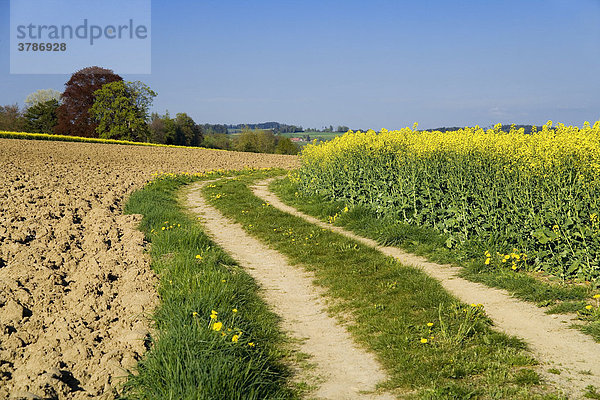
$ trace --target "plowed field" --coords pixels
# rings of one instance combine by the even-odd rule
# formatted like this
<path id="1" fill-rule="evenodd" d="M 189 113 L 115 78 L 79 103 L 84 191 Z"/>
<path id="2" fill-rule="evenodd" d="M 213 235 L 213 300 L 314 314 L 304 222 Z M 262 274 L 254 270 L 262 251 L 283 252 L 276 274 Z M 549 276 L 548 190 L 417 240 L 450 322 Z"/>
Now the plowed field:
<path id="1" fill-rule="evenodd" d="M 0 398 L 51 398 L 66 399 L 113 398 L 117 387 L 146 350 L 152 310 L 157 303 L 156 278 L 145 255 L 143 235 L 135 228 L 140 217 L 121 215 L 124 202 L 132 191 L 143 186 L 157 172 L 200 172 L 215 169 L 240 169 L 244 167 L 297 167 L 296 156 L 286 156 L 205 150 L 0 139 Z"/>

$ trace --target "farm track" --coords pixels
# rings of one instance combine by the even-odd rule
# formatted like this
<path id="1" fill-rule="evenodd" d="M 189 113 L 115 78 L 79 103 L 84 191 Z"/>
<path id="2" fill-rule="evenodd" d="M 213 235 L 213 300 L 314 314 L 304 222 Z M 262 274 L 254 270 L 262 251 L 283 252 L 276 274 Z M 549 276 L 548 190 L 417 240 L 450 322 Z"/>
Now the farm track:
<path id="1" fill-rule="evenodd" d="M 204 150 L 6 139 L 0 140 L 0 399 L 25 399 L 47 398 L 68 399 L 113 399 L 128 373 L 146 351 L 145 339 L 150 331 L 150 316 L 158 300 L 156 289 L 157 279 L 150 266 L 142 233 L 136 229 L 140 216 L 122 215 L 122 208 L 127 197 L 150 180 L 153 174 L 161 172 L 191 173 L 217 169 L 240 169 L 244 167 L 297 167 L 297 157 Z"/>
<path id="2" fill-rule="evenodd" d="M 541 364 L 539 370 L 542 376 L 572 398 L 580 398 L 588 385 L 600 386 L 600 345 L 587 336 L 569 327 L 572 322 L 568 317 L 557 315 L 548 315 L 541 309 L 532 304 L 515 299 L 506 291 L 492 288 L 457 277 L 460 268 L 429 262 L 423 258 L 403 251 L 395 247 L 380 246 L 373 240 L 359 236 L 342 228 L 328 224 L 301 212 L 285 204 L 273 193 L 269 191 L 268 185 L 274 178 L 270 178 L 251 187 L 254 194 L 280 210 L 302 218 L 316 225 L 333 231 L 377 249 L 387 255 L 395 258 L 403 264 L 418 268 L 440 281 L 444 288 L 465 303 L 483 304 L 487 314 L 493 321 L 498 330 L 523 339 Z M 547 371 L 551 368 L 559 369 L 560 374 L 552 374 Z"/>
<path id="3" fill-rule="evenodd" d="M 372 355 L 366 352 L 355 344 L 347 331 L 326 313 L 326 306 L 321 290 L 312 284 L 314 277 L 300 268 L 289 264 L 286 258 L 282 255 L 246 233 L 240 224 L 231 222 L 205 200 L 201 192 L 202 186 L 210 182 L 201 182 L 193 185 L 187 192 L 187 201 L 190 211 L 202 218 L 202 225 L 215 242 L 231 255 L 260 284 L 264 299 L 282 319 L 283 329 L 293 337 L 301 341 L 300 350 L 311 355 L 310 362 L 315 366 L 312 373 L 319 378 L 319 387 L 312 395 L 319 399 L 344 400 L 370 399 L 375 400 L 392 400 L 394 396 L 387 394 L 370 394 L 362 392 L 373 392 L 378 382 L 383 381 L 386 377 Z"/>

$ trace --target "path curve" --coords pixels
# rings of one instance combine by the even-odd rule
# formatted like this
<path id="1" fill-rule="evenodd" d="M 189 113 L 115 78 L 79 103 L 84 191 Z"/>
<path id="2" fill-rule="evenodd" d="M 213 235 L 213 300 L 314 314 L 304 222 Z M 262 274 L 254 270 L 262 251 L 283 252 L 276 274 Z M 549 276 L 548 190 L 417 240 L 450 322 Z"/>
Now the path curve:
<path id="1" fill-rule="evenodd" d="M 342 228 L 321 221 L 285 204 L 273 193 L 267 187 L 274 178 L 261 181 L 250 188 L 255 195 L 280 210 L 302 218 L 309 222 L 353 239 L 395 258 L 403 264 L 416 267 L 438 280 L 446 290 L 465 303 L 480 303 L 484 305 L 486 312 L 499 330 L 523 339 L 541 364 L 540 372 L 547 380 L 563 390 L 565 394 L 573 398 L 582 397 L 587 385 L 600 386 L 600 344 L 595 342 L 592 338 L 568 327 L 573 321 L 563 315 L 549 315 L 533 304 L 524 302 L 511 296 L 507 291 L 488 287 L 482 284 L 472 282 L 459 277 L 460 268 L 430 262 L 423 258 L 403 251 L 396 247 L 380 246 L 373 240 L 359 236 Z M 548 373 L 550 367 L 560 370 L 560 375 Z"/>
<path id="2" fill-rule="evenodd" d="M 322 296 L 322 291 L 313 285 L 314 277 L 309 273 L 289 264 L 285 257 L 246 233 L 240 224 L 234 223 L 223 216 L 218 210 L 207 203 L 201 192 L 202 186 L 209 182 L 200 182 L 190 186 L 187 196 L 188 204 L 192 212 L 200 217 L 203 225 L 209 236 L 234 258 L 261 286 L 263 298 L 282 319 L 283 329 L 292 336 L 302 340 L 299 350 L 312 356 L 310 362 L 315 363 L 315 372 L 322 383 L 313 395 L 320 399 L 343 400 L 391 400 L 395 398 L 389 394 L 366 394 L 362 392 L 374 392 L 377 383 L 385 380 L 386 376 L 371 354 L 358 347 L 352 340 L 348 332 L 332 318 L 327 315 L 325 302 Z"/>

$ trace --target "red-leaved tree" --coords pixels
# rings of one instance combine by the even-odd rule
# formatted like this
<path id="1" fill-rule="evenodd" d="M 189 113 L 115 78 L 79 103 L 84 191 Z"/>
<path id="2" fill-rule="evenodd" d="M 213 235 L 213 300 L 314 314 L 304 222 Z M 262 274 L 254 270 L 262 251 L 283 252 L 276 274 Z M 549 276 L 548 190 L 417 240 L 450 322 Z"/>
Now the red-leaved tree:
<path id="1" fill-rule="evenodd" d="M 65 90 L 62 96 L 62 103 L 57 111 L 58 117 L 58 122 L 55 128 L 55 133 L 66 135 L 88 137 L 99 137 L 95 129 L 97 125 L 90 115 L 89 110 L 94 103 L 94 92 L 99 89 L 105 84 L 117 81 L 122 81 L 122 78 L 111 70 L 95 66 L 91 66 L 80 70 L 74 73 L 70 79 L 65 85 Z"/>

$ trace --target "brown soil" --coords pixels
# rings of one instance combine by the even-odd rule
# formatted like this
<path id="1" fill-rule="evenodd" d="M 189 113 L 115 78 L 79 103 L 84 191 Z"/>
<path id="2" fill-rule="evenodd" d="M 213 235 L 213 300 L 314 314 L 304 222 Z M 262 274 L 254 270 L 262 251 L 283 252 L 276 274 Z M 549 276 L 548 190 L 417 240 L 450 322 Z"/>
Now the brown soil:
<path id="1" fill-rule="evenodd" d="M 20 399 L 51 398 L 66 399 L 113 398 L 128 372 L 146 351 L 145 342 L 150 326 L 149 318 L 158 299 L 155 288 L 158 279 L 150 269 L 142 234 L 135 228 L 141 216 L 123 216 L 121 210 L 128 195 L 145 184 L 155 172 L 198 172 L 214 169 L 239 169 L 245 167 L 293 167 L 297 165 L 297 157 L 204 150 L 0 139 L 0 399 Z"/>
<path id="2" fill-rule="evenodd" d="M 205 182 L 199 182 L 189 189 L 187 199 L 192 212 L 200 216 L 207 233 L 251 274 L 261 286 L 263 298 L 282 319 L 284 329 L 292 336 L 301 340 L 300 350 L 311 356 L 310 362 L 314 364 L 313 373 L 320 378 L 318 388 L 313 394 L 318 399 L 350 400 L 365 399 L 389 400 L 396 397 L 385 393 L 372 393 L 378 383 L 386 378 L 380 367 L 371 354 L 360 348 L 353 342 L 348 332 L 327 313 L 322 291 L 312 284 L 314 277 L 305 271 L 289 264 L 285 257 L 247 234 L 241 225 L 230 221 L 205 201 L 200 191 Z"/>
<path id="3" fill-rule="evenodd" d="M 543 310 L 532 304 L 515 299 L 506 291 L 492 288 L 457 277 L 460 268 L 432 263 L 421 257 L 404 252 L 398 248 L 379 246 L 375 241 L 365 238 L 302 213 L 284 203 L 274 194 L 267 189 L 270 179 L 255 185 L 252 189 L 255 195 L 281 210 L 300 217 L 314 224 L 341 234 L 363 243 L 399 260 L 402 264 L 415 266 L 440 281 L 444 288 L 465 303 L 483 304 L 488 315 L 493 320 L 496 329 L 525 340 L 541 365 L 538 369 L 543 376 L 571 398 L 581 398 L 587 385 L 600 386 L 600 344 L 580 332 L 569 327 L 571 322 L 568 317 L 545 314 Z M 560 370 L 560 374 L 548 373 L 551 368 Z"/>

